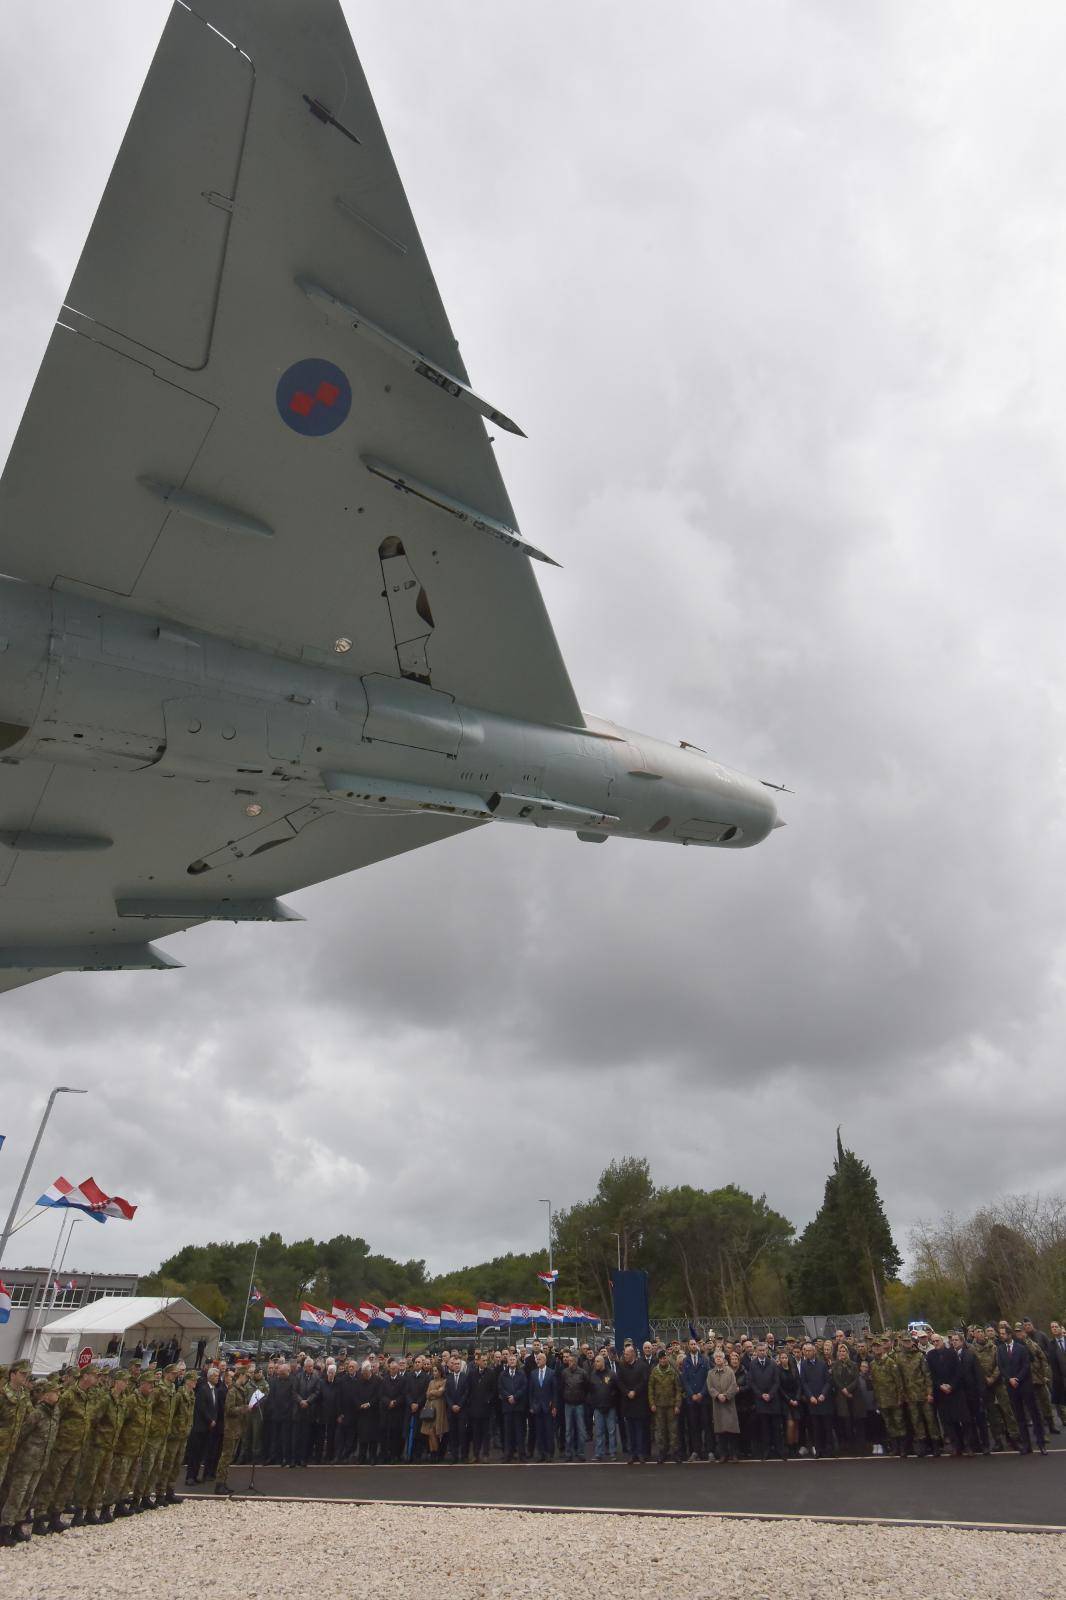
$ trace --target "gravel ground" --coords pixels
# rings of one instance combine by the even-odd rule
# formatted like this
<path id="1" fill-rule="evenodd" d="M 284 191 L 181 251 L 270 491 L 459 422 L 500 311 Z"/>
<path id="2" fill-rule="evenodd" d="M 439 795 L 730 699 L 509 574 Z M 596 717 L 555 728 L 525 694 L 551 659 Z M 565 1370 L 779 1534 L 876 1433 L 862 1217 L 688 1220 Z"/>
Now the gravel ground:
<path id="1" fill-rule="evenodd" d="M 675 1600 L 838 1600 L 843 1591 L 870 1600 L 899 1600 L 900 1595 L 936 1596 L 936 1600 L 970 1600 L 978 1592 L 1000 1600 L 1057 1600 L 1066 1585 L 1066 1536 L 823 1524 L 503 1512 L 494 1510 L 266 1502 L 203 1506 L 187 1503 L 103 1527 L 36 1539 L 27 1547 L 0 1553 L 0 1591 L 7 1600 L 70 1600 L 70 1595 L 119 1600 L 146 1593 L 170 1600 L 265 1600 L 323 1592 L 388 1594 L 390 1599 L 545 1600 L 582 1593 L 591 1582 L 597 1591 L 632 1594 L 650 1585 Z"/>

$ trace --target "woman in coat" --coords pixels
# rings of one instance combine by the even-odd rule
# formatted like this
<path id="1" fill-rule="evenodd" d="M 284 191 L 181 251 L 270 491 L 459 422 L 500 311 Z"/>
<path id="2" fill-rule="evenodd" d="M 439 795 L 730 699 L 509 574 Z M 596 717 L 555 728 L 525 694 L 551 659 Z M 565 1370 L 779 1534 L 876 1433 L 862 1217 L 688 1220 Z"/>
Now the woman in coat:
<path id="1" fill-rule="evenodd" d="M 739 1424 L 736 1402 L 739 1389 L 736 1373 L 726 1360 L 724 1351 L 716 1349 L 706 1385 L 710 1400 L 715 1439 L 715 1454 L 718 1461 L 736 1461 Z"/>
<path id="2" fill-rule="evenodd" d="M 444 1442 L 449 1427 L 444 1397 L 446 1384 L 440 1361 L 434 1360 L 432 1364 L 432 1375 L 426 1391 L 425 1406 L 434 1408 L 433 1420 L 427 1418 L 420 1421 L 420 1433 L 425 1440 L 431 1462 L 440 1462 L 444 1457 Z"/>
<path id="3" fill-rule="evenodd" d="M 846 1343 L 842 1340 L 837 1346 L 830 1368 L 834 1394 L 834 1421 L 837 1453 L 842 1447 L 851 1454 L 860 1454 L 864 1433 L 865 1408 L 859 1383 L 859 1372 L 856 1363 L 852 1360 Z"/>
<path id="4" fill-rule="evenodd" d="M 788 1453 L 794 1455 L 799 1447 L 802 1418 L 802 1406 L 798 1378 L 787 1351 L 782 1351 L 777 1359 L 780 1375 L 780 1381 L 778 1394 L 782 1417 L 782 1425 L 785 1448 Z"/>
<path id="5" fill-rule="evenodd" d="M 359 1464 L 372 1464 L 376 1458 L 379 1436 L 379 1420 L 381 1389 L 381 1381 L 374 1373 L 370 1361 L 365 1361 L 352 1387 L 352 1401 L 355 1417 Z"/>
<path id="6" fill-rule="evenodd" d="M 753 1454 L 753 1438 L 755 1430 L 754 1413 L 754 1397 L 749 1384 L 743 1356 L 739 1350 L 735 1350 L 728 1360 L 728 1366 L 733 1370 L 738 1386 L 736 1405 L 739 1428 L 739 1454 L 747 1459 Z"/>

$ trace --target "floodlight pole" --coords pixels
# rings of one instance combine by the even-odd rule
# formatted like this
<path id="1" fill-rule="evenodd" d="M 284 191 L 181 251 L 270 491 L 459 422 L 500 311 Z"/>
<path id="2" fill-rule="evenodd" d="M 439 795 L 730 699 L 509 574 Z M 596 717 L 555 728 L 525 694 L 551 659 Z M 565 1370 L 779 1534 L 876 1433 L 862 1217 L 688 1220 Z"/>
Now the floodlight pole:
<path id="1" fill-rule="evenodd" d="M 240 1342 L 244 1344 L 247 1315 L 250 1298 L 254 1284 L 255 1270 L 260 1246 L 260 1242 L 256 1241 L 249 1281 L 241 1327 Z"/>
<path id="2" fill-rule="evenodd" d="M 9 1214 L 0 1238 L 0 1261 L 14 1227 L 16 1215 L 54 1103 L 56 1096 L 63 1093 L 86 1094 L 88 1090 L 59 1086 L 51 1090 L 37 1133 L 15 1194 Z"/>

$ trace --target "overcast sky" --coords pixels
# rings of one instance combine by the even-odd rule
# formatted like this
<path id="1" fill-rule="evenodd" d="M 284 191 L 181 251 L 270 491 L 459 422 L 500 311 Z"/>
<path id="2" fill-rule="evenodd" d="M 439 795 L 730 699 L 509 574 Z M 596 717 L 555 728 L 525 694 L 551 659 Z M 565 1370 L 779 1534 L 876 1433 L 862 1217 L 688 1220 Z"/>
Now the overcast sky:
<path id="1" fill-rule="evenodd" d="M 664 10 L 621 0 L 531 6 L 518 0 L 348 0 L 346 11 L 473 383 L 520 420 L 530 437 L 496 444 L 524 534 L 565 565 L 537 572 L 583 707 L 790 786 L 785 828 L 752 852 L 687 851 L 616 840 L 594 851 L 567 835 L 496 825 L 290 898 L 306 925 L 199 930 L 178 941 L 184 972 L 53 978 L 0 999 L 5 1084 L 0 1202 L 5 1210 L 49 1086 L 88 1085 L 90 1097 L 60 1100 L 30 1187 L 87 1174 L 141 1206 L 135 1224 L 81 1225 L 67 1266 L 144 1270 L 190 1239 L 359 1232 L 380 1250 L 442 1269 L 543 1240 L 545 1195 L 560 1207 L 587 1196 L 610 1157 L 645 1154 L 659 1183 L 742 1184 L 803 1225 L 820 1203 L 837 1125 L 875 1171 L 900 1245 L 914 1220 L 1017 1189 L 1065 1189 L 1063 632 L 1066 387 L 1066 15 L 1060 6 L 1008 7 L 840 0 L 683 0 Z M 8 157 L 0 200 L 0 456 L 5 454 L 168 9 L 163 0 L 0 3 L 0 139 Z M 7 1264 L 48 1261 L 56 1229 L 48 1218 L 17 1237 Z"/>

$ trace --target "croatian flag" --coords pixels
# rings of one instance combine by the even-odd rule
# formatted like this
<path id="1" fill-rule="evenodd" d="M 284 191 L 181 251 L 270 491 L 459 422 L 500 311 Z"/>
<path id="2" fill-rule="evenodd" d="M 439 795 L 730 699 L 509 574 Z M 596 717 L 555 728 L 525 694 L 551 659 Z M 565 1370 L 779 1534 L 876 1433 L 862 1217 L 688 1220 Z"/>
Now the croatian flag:
<path id="1" fill-rule="evenodd" d="M 64 1292 L 72 1292 L 76 1291 L 77 1283 L 75 1279 L 71 1278 L 61 1286 Z"/>
<path id="2" fill-rule="evenodd" d="M 532 1308 L 526 1304 L 511 1304 L 508 1309 L 509 1313 L 509 1322 L 513 1325 L 529 1325 L 532 1319 L 531 1312 Z"/>
<path id="3" fill-rule="evenodd" d="M 333 1331 L 334 1321 L 329 1313 L 306 1302 L 302 1302 L 300 1310 L 300 1327 L 302 1331 L 327 1335 Z"/>
<path id="4" fill-rule="evenodd" d="M 509 1320 L 508 1307 L 500 1304 L 479 1302 L 477 1309 L 477 1321 L 479 1325 L 490 1326 L 499 1326 Z"/>
<path id="5" fill-rule="evenodd" d="M 558 1269 L 550 1269 L 549 1271 L 543 1272 L 538 1272 L 537 1276 L 540 1281 L 547 1285 L 552 1285 L 557 1281 L 559 1274 Z"/>
<path id="6" fill-rule="evenodd" d="M 82 1201 L 94 1212 L 99 1212 L 108 1217 L 131 1221 L 137 1208 L 121 1197 L 106 1195 L 95 1182 L 94 1178 L 88 1177 L 78 1188 L 74 1196 L 74 1201 Z"/>
<path id="7" fill-rule="evenodd" d="M 543 1305 L 535 1306 L 531 1305 L 529 1309 L 532 1321 L 535 1325 L 538 1321 L 551 1322 L 551 1313 L 549 1308 Z"/>
<path id="8" fill-rule="evenodd" d="M 577 1319 L 582 1322 L 592 1325 L 600 1326 L 600 1318 L 594 1314 L 580 1307 L 576 1307 Z"/>
<path id="9" fill-rule="evenodd" d="M 0 1283 L 0 1326 L 9 1320 L 11 1309 L 11 1297 L 10 1292 L 1 1280 Z"/>
<path id="10" fill-rule="evenodd" d="M 477 1316 L 475 1312 L 452 1306 L 442 1305 L 440 1309 L 439 1324 L 441 1332 L 458 1333 L 476 1331 L 477 1323 Z"/>
<path id="11" fill-rule="evenodd" d="M 435 1308 L 418 1308 L 422 1319 L 421 1326 L 426 1331 L 439 1331 L 441 1327 L 441 1312 Z"/>
<path id="12" fill-rule="evenodd" d="M 333 1332 L 364 1332 L 368 1325 L 368 1319 L 364 1318 L 359 1310 L 346 1303 L 334 1300 L 332 1306 L 332 1313 L 334 1321 Z"/>
<path id="13" fill-rule="evenodd" d="M 101 1223 L 106 1222 L 106 1217 L 97 1209 L 76 1197 L 78 1193 L 70 1182 L 60 1176 L 36 1202 L 39 1206 L 58 1207 L 66 1207 L 78 1209 Z"/>
<path id="14" fill-rule="evenodd" d="M 249 1304 L 256 1304 L 262 1301 L 262 1297 L 261 1293 L 256 1286 L 252 1285 L 249 1297 Z"/>
<path id="15" fill-rule="evenodd" d="M 372 1328 L 386 1328 L 392 1325 L 396 1312 L 396 1308 L 380 1308 L 370 1303 L 364 1303 L 359 1304 L 358 1314 L 365 1322 L 365 1326 Z"/>
<path id="16" fill-rule="evenodd" d="M 421 1330 L 425 1327 L 423 1313 L 421 1308 L 401 1304 L 395 1308 L 385 1308 L 389 1310 L 395 1309 L 396 1315 L 394 1320 L 398 1321 L 401 1327 L 413 1330 Z"/>
<path id="17" fill-rule="evenodd" d="M 263 1321 L 262 1325 L 264 1329 L 281 1329 L 294 1332 L 299 1331 L 290 1323 L 277 1306 L 268 1301 L 263 1301 Z"/>

